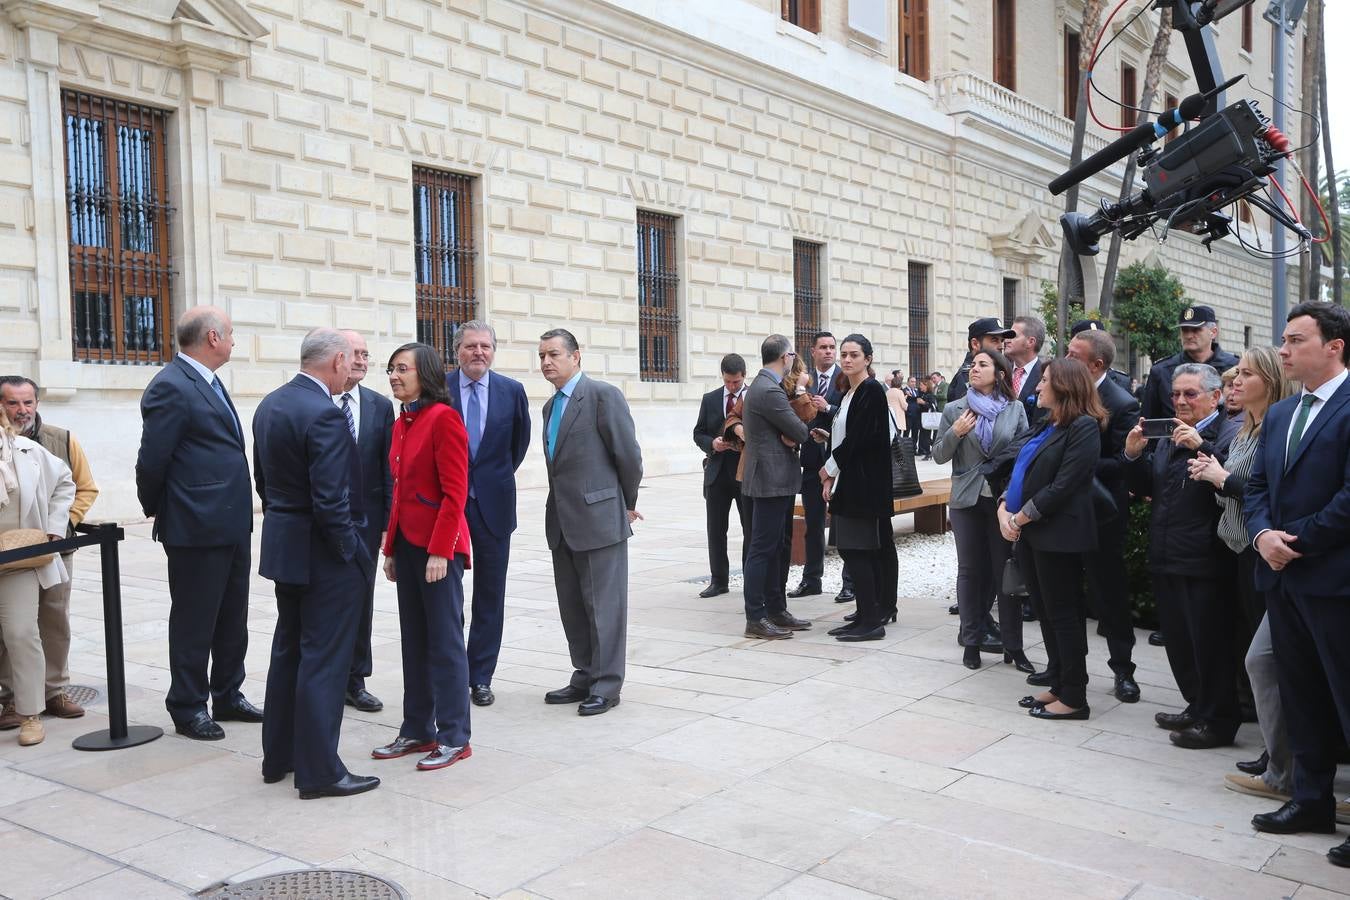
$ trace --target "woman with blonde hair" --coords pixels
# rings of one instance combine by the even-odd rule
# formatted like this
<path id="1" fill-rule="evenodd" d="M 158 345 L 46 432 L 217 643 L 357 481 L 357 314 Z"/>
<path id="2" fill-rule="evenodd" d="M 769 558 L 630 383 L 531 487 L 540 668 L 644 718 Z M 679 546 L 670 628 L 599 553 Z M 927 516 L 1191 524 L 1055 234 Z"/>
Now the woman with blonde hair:
<path id="1" fill-rule="evenodd" d="M 45 705 L 45 660 L 38 629 L 39 590 L 65 582 L 69 577 L 58 553 L 37 564 L 21 562 L 0 568 L 0 637 L 8 651 L 8 666 L 0 674 L 0 681 L 12 687 L 14 708 L 5 710 L 5 718 L 19 727 L 18 744 L 27 747 L 44 741 L 45 731 L 39 716 Z M 63 539 L 69 524 L 69 511 L 75 496 L 75 486 L 69 467 L 39 444 L 17 434 L 3 408 L 0 408 L 0 535 L 27 530 L 50 541 Z"/>
<path id="2" fill-rule="evenodd" d="M 1239 638 L 1247 649 L 1245 663 L 1266 748 L 1261 759 L 1240 765 L 1247 776 L 1227 775 L 1227 786 L 1242 792 L 1267 796 L 1292 793 L 1291 761 L 1278 692 L 1264 593 L 1255 587 L 1255 573 L 1259 557 L 1247 537 L 1243 496 L 1260 441 L 1262 421 L 1270 406 L 1296 392 L 1294 384 L 1286 378 L 1276 349 L 1267 347 L 1247 349 L 1237 365 L 1229 400 L 1243 409 L 1243 424 L 1223 463 L 1202 453 L 1189 463 L 1190 478 L 1212 485 L 1223 510 L 1218 527 L 1219 538 L 1236 556 L 1237 584 L 1240 601 Z"/>

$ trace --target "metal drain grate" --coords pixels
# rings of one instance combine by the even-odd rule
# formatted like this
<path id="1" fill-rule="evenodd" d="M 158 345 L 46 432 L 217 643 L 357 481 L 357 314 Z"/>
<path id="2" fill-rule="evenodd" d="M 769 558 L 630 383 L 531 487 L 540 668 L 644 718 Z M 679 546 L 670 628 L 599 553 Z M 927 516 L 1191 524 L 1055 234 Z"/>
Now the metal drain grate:
<path id="1" fill-rule="evenodd" d="M 275 874 L 206 890 L 196 896 L 212 900 L 409 900 L 409 895 L 396 883 L 367 873 L 344 870 L 314 869 Z"/>
<path id="2" fill-rule="evenodd" d="M 96 688 L 84 685 L 68 685 L 65 689 L 66 696 L 75 703 L 86 707 L 96 703 L 101 699 L 102 693 Z"/>

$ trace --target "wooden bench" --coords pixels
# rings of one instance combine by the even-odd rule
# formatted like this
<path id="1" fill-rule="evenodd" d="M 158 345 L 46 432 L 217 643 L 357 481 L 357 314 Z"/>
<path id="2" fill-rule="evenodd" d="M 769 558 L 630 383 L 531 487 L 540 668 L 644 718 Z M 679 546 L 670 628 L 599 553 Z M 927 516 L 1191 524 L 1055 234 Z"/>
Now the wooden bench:
<path id="1" fill-rule="evenodd" d="M 951 492 L 951 478 L 940 478 L 921 481 L 923 493 L 912 497 L 895 499 L 892 504 L 895 514 L 913 513 L 915 533 L 942 534 L 950 529 L 947 506 Z M 791 564 L 802 565 L 805 561 L 805 526 L 803 506 L 799 502 L 794 506 L 793 519 Z"/>

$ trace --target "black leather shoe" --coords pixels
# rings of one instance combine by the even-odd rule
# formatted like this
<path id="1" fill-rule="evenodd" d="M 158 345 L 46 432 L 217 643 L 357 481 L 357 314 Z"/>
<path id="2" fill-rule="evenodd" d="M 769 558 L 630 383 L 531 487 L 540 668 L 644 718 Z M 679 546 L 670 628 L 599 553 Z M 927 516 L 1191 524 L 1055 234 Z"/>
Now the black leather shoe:
<path id="1" fill-rule="evenodd" d="M 811 629 L 813 623 L 808 620 L 801 619 L 794 616 L 787 612 L 770 614 L 768 618 L 773 624 L 791 631 L 803 631 Z"/>
<path id="2" fill-rule="evenodd" d="M 1051 686 L 1051 678 L 1046 670 L 1042 672 L 1029 675 L 1025 680 L 1028 685 L 1046 687 Z"/>
<path id="3" fill-rule="evenodd" d="M 269 773 L 264 770 L 263 775 L 263 780 L 265 784 L 274 784 L 283 780 L 294 771 L 289 769 L 279 773 Z"/>
<path id="4" fill-rule="evenodd" d="M 728 593 L 729 589 L 726 585 L 710 584 L 697 595 L 701 598 L 709 598 Z"/>
<path id="5" fill-rule="evenodd" d="M 1140 688 L 1133 678 L 1126 676 L 1116 676 L 1113 693 L 1115 697 L 1123 703 L 1135 703 L 1139 701 L 1141 695 Z"/>
<path id="6" fill-rule="evenodd" d="M 218 706 L 213 704 L 212 718 L 217 721 L 236 721 L 254 723 L 261 723 L 263 719 L 263 710 L 255 706 L 244 697 L 240 696 L 231 704 L 227 706 Z"/>
<path id="7" fill-rule="evenodd" d="M 1155 714 L 1155 723 L 1161 728 L 1174 731 L 1179 731 L 1197 724 L 1197 720 L 1191 713 L 1183 711 L 1182 713 L 1175 713 L 1159 712 Z"/>
<path id="8" fill-rule="evenodd" d="M 978 646 L 979 652 L 991 654 L 1002 654 L 1005 652 L 1001 640 L 990 639 L 987 635 Z"/>
<path id="9" fill-rule="evenodd" d="M 854 602 L 856 599 L 856 595 L 852 589 L 844 588 L 834 597 L 834 603 L 845 603 Z"/>
<path id="10" fill-rule="evenodd" d="M 1034 667 L 1026 657 L 1024 651 L 1004 651 L 1004 664 L 1010 664 L 1014 666 L 1016 670 L 1027 674 L 1034 674 Z"/>
<path id="11" fill-rule="evenodd" d="M 353 691 L 348 691 L 346 695 L 346 704 L 362 712 L 377 712 L 382 710 L 384 706 L 380 700 L 363 687 Z"/>
<path id="12" fill-rule="evenodd" d="M 786 596 L 790 598 L 799 598 L 809 596 L 818 595 L 822 593 L 821 585 L 817 583 L 802 582 L 793 590 L 787 592 Z"/>
<path id="13" fill-rule="evenodd" d="M 767 618 L 756 620 L 748 620 L 744 632 L 745 638 L 755 638 L 767 640 L 778 640 L 791 638 L 793 633 L 789 630 L 776 625 Z"/>
<path id="14" fill-rule="evenodd" d="M 1165 646 L 1165 639 L 1163 633 L 1160 631 L 1154 631 L 1149 634 L 1147 641 L 1148 641 L 1149 645 L 1159 647 Z"/>
<path id="15" fill-rule="evenodd" d="M 210 741 L 224 740 L 225 732 L 205 711 L 197 713 L 190 721 L 175 724 L 175 729 L 177 733 L 195 740 Z"/>
<path id="16" fill-rule="evenodd" d="M 619 705 L 620 697 L 608 698 L 593 694 L 580 703 L 577 711 L 580 716 L 593 716 L 602 714 Z"/>
<path id="17" fill-rule="evenodd" d="M 1319 809 L 1300 801 L 1290 800 L 1274 812 L 1258 814 L 1252 818 L 1251 823 L 1254 829 L 1261 832 L 1279 834 L 1290 834 L 1303 832 L 1325 834 L 1334 833 L 1335 829 L 1334 804 L 1330 803 Z"/>
<path id="18" fill-rule="evenodd" d="M 1045 705 L 1036 705 L 1028 709 L 1028 714 L 1032 717 L 1045 720 L 1087 720 L 1090 715 L 1090 707 L 1086 705 L 1081 708 L 1064 713 L 1050 712 Z"/>
<path id="19" fill-rule="evenodd" d="M 435 749 L 422 759 L 417 762 L 416 768 L 421 771 L 427 771 L 445 768 L 461 760 L 472 756 L 471 747 L 467 744 L 460 746 L 451 746 L 438 744 Z"/>
<path id="20" fill-rule="evenodd" d="M 871 628 L 861 627 L 856 630 L 851 630 L 836 637 L 836 641 L 847 642 L 856 642 L 880 640 L 885 638 L 885 627 L 878 625 Z"/>
<path id="21" fill-rule="evenodd" d="M 982 665 L 979 648 L 974 646 L 966 646 L 963 652 L 963 665 L 970 670 L 979 669 Z"/>
<path id="22" fill-rule="evenodd" d="M 1209 749 L 1234 744 L 1232 733 L 1220 733 L 1207 723 L 1199 722 L 1185 729 L 1173 731 L 1169 736 L 1171 743 L 1176 746 L 1186 749 Z"/>
<path id="23" fill-rule="evenodd" d="M 953 604 L 948 607 L 948 611 L 949 615 L 959 615 L 959 608 L 957 604 Z"/>
<path id="24" fill-rule="evenodd" d="M 843 617 L 843 621 L 850 623 L 855 622 L 857 618 L 857 611 L 847 614 Z"/>
<path id="25" fill-rule="evenodd" d="M 855 630 L 855 622 L 849 621 L 844 624 L 830 629 L 826 632 L 830 636 L 836 636 L 848 633 Z"/>
<path id="26" fill-rule="evenodd" d="M 588 688 L 569 686 L 546 693 L 544 699 L 546 704 L 555 705 L 577 703 L 586 699 L 590 694 Z"/>
<path id="27" fill-rule="evenodd" d="M 1350 837 L 1347 840 L 1341 844 L 1328 850 L 1327 855 L 1328 860 L 1335 866 L 1350 868 Z"/>
<path id="28" fill-rule="evenodd" d="M 434 739 L 425 741 L 408 737 L 400 736 L 388 744 L 374 749 L 371 753 L 372 758 L 385 760 L 398 758 L 409 755 L 434 750 L 437 745 Z"/>
<path id="29" fill-rule="evenodd" d="M 1239 761 L 1235 765 L 1238 770 L 1246 774 L 1254 776 L 1260 776 L 1264 774 L 1268 767 L 1269 759 L 1269 755 L 1267 751 L 1263 751 L 1261 755 L 1257 760 L 1249 761 Z"/>
<path id="30" fill-rule="evenodd" d="M 327 797 L 346 797 L 366 792 L 374 789 L 380 785 L 380 778 L 373 776 L 357 776 L 349 773 L 337 782 L 320 788 L 305 790 L 300 790 L 299 795 L 300 799 L 305 800 Z"/>
<path id="31" fill-rule="evenodd" d="M 1032 604 L 1028 601 L 1024 601 L 1022 605 L 1022 618 L 1023 622 L 1033 622 L 1037 620 Z"/>
<path id="32" fill-rule="evenodd" d="M 1032 695 L 1026 695 L 1018 701 L 1018 706 L 1025 709 L 1030 709 L 1039 706 L 1044 706 L 1045 704 Z"/>
<path id="33" fill-rule="evenodd" d="M 482 684 L 472 686 L 471 691 L 471 702 L 477 706 L 484 707 L 492 705 L 495 700 L 495 696 L 489 685 Z"/>

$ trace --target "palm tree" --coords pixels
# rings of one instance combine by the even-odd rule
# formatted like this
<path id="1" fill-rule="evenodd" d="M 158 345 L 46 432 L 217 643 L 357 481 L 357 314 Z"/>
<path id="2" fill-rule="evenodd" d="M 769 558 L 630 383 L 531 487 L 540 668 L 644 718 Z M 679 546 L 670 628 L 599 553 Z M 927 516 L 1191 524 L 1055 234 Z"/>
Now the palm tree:
<path id="1" fill-rule="evenodd" d="M 1147 110 L 1153 102 L 1167 57 L 1172 29 L 1172 8 L 1164 7 L 1161 12 L 1158 27 L 1146 66 L 1144 82 L 1138 105 L 1140 109 Z M 1114 283 L 1120 255 L 1122 240 L 1119 232 L 1112 232 L 1106 265 L 1103 273 L 1099 305 L 1103 318 L 1109 319 L 1114 296 Z M 1119 199 L 1123 202 L 1133 192 L 1136 170 L 1135 157 L 1131 154 L 1123 177 Z M 1133 104 L 1134 98 L 1122 98 L 1122 103 Z"/>
<path id="2" fill-rule="evenodd" d="M 1317 76 L 1320 42 L 1322 38 L 1323 0 L 1310 0 L 1301 63 L 1301 107 L 1316 111 L 1319 107 L 1317 91 L 1318 81 Z M 1309 185 L 1321 185 L 1319 151 L 1316 135 L 1317 120 L 1315 113 L 1302 116 L 1299 144 L 1305 148 L 1301 164 Z M 1311 253 L 1300 255 L 1300 284 L 1305 298 L 1314 299 L 1320 295 L 1319 286 L 1322 252 L 1321 245 L 1314 244 Z M 1304 190 L 1301 202 L 1301 219 L 1316 231 L 1318 221 L 1313 198 Z"/>

